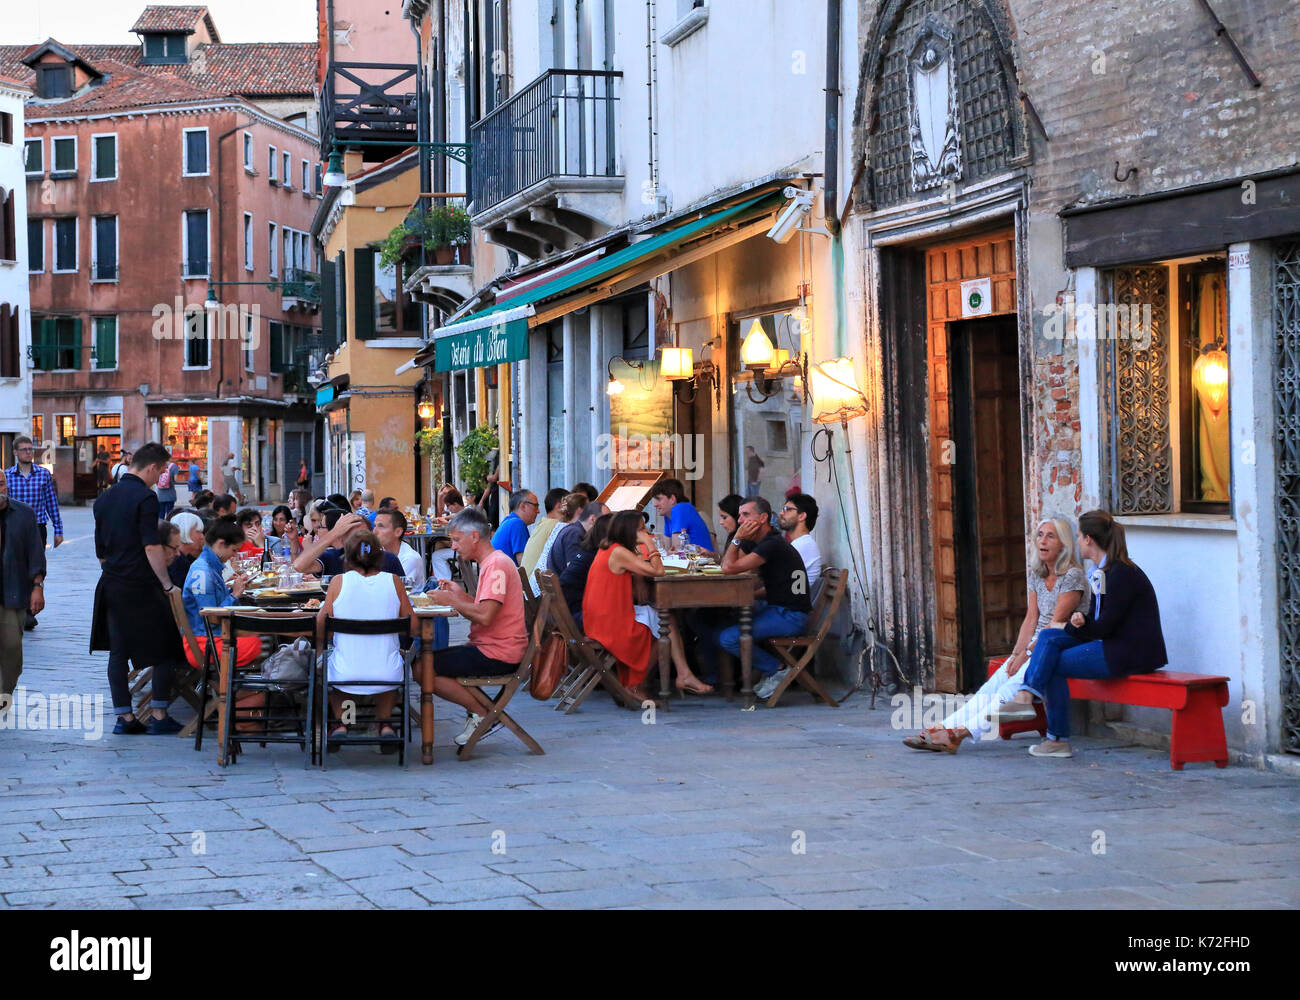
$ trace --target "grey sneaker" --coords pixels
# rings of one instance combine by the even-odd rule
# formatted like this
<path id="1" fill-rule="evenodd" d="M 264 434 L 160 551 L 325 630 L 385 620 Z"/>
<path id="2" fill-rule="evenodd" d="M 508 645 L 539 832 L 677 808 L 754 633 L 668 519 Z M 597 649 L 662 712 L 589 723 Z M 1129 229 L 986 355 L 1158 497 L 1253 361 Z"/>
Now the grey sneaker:
<path id="1" fill-rule="evenodd" d="M 789 668 L 785 668 L 765 677 L 754 689 L 757 697 L 764 700 L 771 698 L 777 688 L 789 674 Z"/>
<path id="2" fill-rule="evenodd" d="M 482 716 L 475 714 L 470 714 L 462 731 L 456 736 L 454 741 L 457 746 L 463 746 L 467 743 L 474 732 L 483 720 Z M 496 722 L 481 739 L 486 739 L 502 728 L 502 723 Z"/>

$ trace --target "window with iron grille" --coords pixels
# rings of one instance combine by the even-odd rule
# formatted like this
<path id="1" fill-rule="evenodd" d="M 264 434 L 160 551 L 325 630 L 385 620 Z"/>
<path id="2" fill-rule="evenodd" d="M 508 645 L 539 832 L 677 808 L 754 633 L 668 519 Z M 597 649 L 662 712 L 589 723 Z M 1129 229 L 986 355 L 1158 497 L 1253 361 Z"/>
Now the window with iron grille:
<path id="1" fill-rule="evenodd" d="M 1013 103 L 1015 80 L 1009 72 L 1010 61 L 986 9 L 967 0 L 914 0 L 896 7 L 892 24 L 886 25 L 867 115 L 870 132 L 869 189 L 872 203 L 881 207 L 936 193 L 949 182 L 971 183 L 999 172 L 1024 155 L 1025 143 Z M 926 101 L 947 99 L 957 155 L 935 183 L 918 185 L 916 167 L 927 146 L 915 91 L 926 86 Z M 943 136 L 935 136 L 928 147 L 944 146 Z M 938 162 L 938 150 L 931 148 L 932 154 Z"/>
<path id="2" fill-rule="evenodd" d="M 1275 478 L 1276 557 L 1279 646 L 1281 673 L 1281 750 L 1300 755 L 1300 424 L 1296 423 L 1300 407 L 1300 242 L 1280 241 L 1274 246 L 1273 395 Z"/>

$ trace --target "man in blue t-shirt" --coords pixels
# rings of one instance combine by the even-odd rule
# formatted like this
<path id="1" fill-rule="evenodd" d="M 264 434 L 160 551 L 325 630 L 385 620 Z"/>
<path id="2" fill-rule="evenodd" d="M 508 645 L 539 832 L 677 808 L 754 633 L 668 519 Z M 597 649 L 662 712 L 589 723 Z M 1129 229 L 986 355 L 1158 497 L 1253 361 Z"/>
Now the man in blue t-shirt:
<path id="1" fill-rule="evenodd" d="M 509 504 L 509 513 L 491 539 L 492 547 L 507 554 L 519 565 L 530 538 L 529 528 L 537 518 L 540 507 L 536 496 L 531 490 L 521 489 L 511 494 Z"/>
<path id="2" fill-rule="evenodd" d="M 709 552 L 714 552 L 714 544 L 707 525 L 694 506 L 687 499 L 682 481 L 675 479 L 664 479 L 655 485 L 652 500 L 656 512 L 665 518 L 665 534 L 670 536 L 685 530 L 691 543 Z"/>

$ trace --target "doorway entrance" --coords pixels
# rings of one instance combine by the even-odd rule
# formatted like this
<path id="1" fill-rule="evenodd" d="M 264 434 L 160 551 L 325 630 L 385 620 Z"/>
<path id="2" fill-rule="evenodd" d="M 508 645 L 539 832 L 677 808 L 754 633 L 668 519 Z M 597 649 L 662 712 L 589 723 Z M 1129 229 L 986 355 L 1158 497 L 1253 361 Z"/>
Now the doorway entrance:
<path id="1" fill-rule="evenodd" d="M 986 677 L 984 665 L 989 656 L 1011 653 L 1026 609 L 1026 563 L 1017 324 L 1014 314 L 949 323 L 949 352 L 953 438 L 953 483 L 960 680 L 963 690 L 976 690 Z"/>

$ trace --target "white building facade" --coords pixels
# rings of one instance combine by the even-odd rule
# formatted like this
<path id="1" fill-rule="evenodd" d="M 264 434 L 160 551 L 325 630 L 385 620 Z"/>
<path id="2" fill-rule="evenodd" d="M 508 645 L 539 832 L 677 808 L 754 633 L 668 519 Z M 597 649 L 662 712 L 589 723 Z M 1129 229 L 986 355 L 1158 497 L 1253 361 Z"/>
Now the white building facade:
<path id="1" fill-rule="evenodd" d="M 6 467 L 14 463 L 12 442 L 15 435 L 32 435 L 32 382 L 29 352 L 31 337 L 28 265 L 26 180 L 24 170 L 24 103 L 31 95 L 29 88 L 0 77 L 0 459 Z"/>

